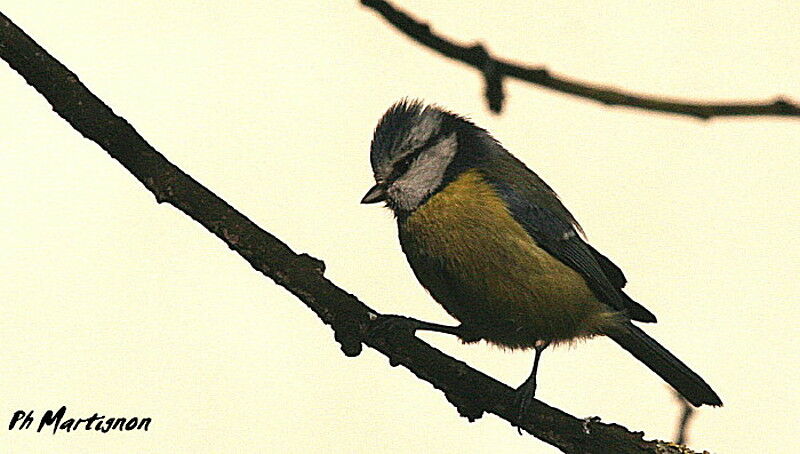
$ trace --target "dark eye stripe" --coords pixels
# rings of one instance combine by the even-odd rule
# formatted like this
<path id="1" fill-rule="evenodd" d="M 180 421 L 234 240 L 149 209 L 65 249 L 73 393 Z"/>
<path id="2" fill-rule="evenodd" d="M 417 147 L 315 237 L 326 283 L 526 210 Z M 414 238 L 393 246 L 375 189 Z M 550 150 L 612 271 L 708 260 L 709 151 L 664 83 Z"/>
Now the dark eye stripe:
<path id="1" fill-rule="evenodd" d="M 393 180 L 401 176 L 407 171 L 411 164 L 417 156 L 421 153 L 422 149 L 418 149 L 405 156 L 404 158 L 394 164 L 389 180 Z"/>
<path id="2" fill-rule="evenodd" d="M 436 144 L 441 138 L 441 134 L 435 134 L 427 140 L 423 145 L 414 149 L 394 164 L 389 180 L 394 180 L 398 178 L 406 172 L 414 160 L 426 149 Z"/>

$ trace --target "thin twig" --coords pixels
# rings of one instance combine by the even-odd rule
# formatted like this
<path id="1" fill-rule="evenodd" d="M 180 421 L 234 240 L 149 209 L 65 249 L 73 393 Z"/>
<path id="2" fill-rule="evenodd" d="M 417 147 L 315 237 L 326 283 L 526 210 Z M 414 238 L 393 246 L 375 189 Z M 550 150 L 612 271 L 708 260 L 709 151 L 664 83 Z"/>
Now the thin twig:
<path id="1" fill-rule="evenodd" d="M 382 317 L 355 297 L 326 279 L 322 262 L 305 254 L 297 254 L 281 241 L 258 226 L 158 153 L 125 119 L 118 116 L 80 82 L 76 75 L 50 55 L 0 12 L 0 56 L 48 101 L 56 112 L 79 132 L 99 145 L 128 170 L 155 196 L 157 202 L 171 204 L 198 222 L 251 264 L 257 270 L 291 292 L 316 313 L 322 321 L 333 328 L 335 336 L 346 356 L 358 356 L 363 343 L 384 354 L 392 365 L 402 365 L 441 391 L 463 416 L 475 421 L 485 412 L 493 413 L 567 453 L 680 453 L 671 443 L 644 440 L 642 432 L 631 432 L 619 425 L 580 419 L 535 400 L 525 421 L 518 421 L 513 389 L 430 346 L 407 331 L 400 329 L 372 330 L 373 326 L 380 325 Z"/>
<path id="2" fill-rule="evenodd" d="M 419 43 L 447 57 L 474 67 L 485 76 L 485 95 L 491 110 L 497 113 L 501 112 L 503 99 L 502 81 L 504 77 L 512 77 L 560 92 L 595 101 L 611 106 L 625 106 L 660 112 L 685 115 L 705 120 L 721 116 L 781 116 L 800 117 L 800 106 L 783 97 L 777 97 L 773 101 L 751 102 L 706 103 L 680 99 L 645 95 L 585 82 L 554 74 L 544 67 L 532 67 L 490 55 L 482 44 L 470 46 L 462 45 L 433 32 L 430 26 L 414 18 L 384 0 L 360 0 L 363 5 L 376 11 L 396 28 Z"/>

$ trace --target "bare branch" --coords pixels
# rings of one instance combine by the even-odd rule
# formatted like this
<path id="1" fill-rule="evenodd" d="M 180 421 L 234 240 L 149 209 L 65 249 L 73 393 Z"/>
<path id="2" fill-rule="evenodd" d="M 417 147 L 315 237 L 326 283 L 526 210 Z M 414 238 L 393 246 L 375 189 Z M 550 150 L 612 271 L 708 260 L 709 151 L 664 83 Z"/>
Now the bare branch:
<path id="1" fill-rule="evenodd" d="M 490 108 L 495 114 L 502 110 L 503 94 L 502 82 L 504 77 L 512 77 L 560 92 L 595 101 L 610 106 L 625 106 L 660 112 L 685 115 L 704 120 L 722 116 L 781 116 L 800 117 L 800 106 L 782 97 L 777 97 L 774 101 L 752 102 L 704 103 L 673 98 L 649 96 L 589 83 L 554 74 L 544 67 L 534 67 L 491 56 L 482 44 L 470 46 L 462 45 L 434 33 L 429 25 L 417 20 L 383 0 L 361 0 L 362 4 L 378 12 L 394 27 L 419 43 L 438 52 L 444 56 L 469 65 L 481 71 L 485 80 L 485 95 Z"/>
<path id="2" fill-rule="evenodd" d="M 619 425 L 579 419 L 535 400 L 526 421 L 518 421 L 513 389 L 430 346 L 403 329 L 372 330 L 373 326 L 379 325 L 382 317 L 359 300 L 324 277 L 324 263 L 305 254 L 297 254 L 285 244 L 258 226 L 170 162 L 145 141 L 126 120 L 118 116 L 79 81 L 77 76 L 50 55 L 0 12 L 0 56 L 31 85 L 44 96 L 58 114 L 83 135 L 99 145 L 128 170 L 154 195 L 157 201 L 171 204 L 202 225 L 245 259 L 257 270 L 294 294 L 318 315 L 322 321 L 331 327 L 346 356 L 358 356 L 364 343 L 384 354 L 392 365 L 402 365 L 441 391 L 463 416 L 475 421 L 485 412 L 493 413 L 567 453 L 686 453 L 670 443 L 643 440 L 642 432 L 631 432 Z"/>

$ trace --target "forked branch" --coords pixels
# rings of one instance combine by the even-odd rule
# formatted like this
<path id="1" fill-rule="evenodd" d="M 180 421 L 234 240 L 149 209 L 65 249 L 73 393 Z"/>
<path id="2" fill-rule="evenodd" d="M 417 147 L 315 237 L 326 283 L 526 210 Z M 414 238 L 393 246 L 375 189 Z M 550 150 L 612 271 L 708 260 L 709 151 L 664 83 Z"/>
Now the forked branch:
<path id="1" fill-rule="evenodd" d="M 485 82 L 485 96 L 491 110 L 498 114 L 502 109 L 504 97 L 503 83 L 504 77 L 511 77 L 559 92 L 595 101 L 610 106 L 624 106 L 659 112 L 685 115 L 705 120 L 715 117 L 730 116 L 779 116 L 800 117 L 800 106 L 783 97 L 778 97 L 771 101 L 757 102 L 742 102 L 708 103 L 673 98 L 650 96 L 581 81 L 555 74 L 542 66 L 529 66 L 493 56 L 487 50 L 482 44 L 463 45 L 435 33 L 429 25 L 416 19 L 383 0 L 361 0 L 362 4 L 376 11 L 397 29 L 419 43 L 447 57 L 473 67 L 483 74 Z"/>

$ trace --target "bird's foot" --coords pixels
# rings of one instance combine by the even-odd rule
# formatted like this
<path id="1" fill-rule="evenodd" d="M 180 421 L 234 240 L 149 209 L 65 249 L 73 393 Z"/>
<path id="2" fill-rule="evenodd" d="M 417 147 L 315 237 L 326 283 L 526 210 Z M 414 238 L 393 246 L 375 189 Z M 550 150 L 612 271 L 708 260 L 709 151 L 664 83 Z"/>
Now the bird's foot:
<path id="1" fill-rule="evenodd" d="M 374 336 L 378 334 L 384 334 L 390 331 L 398 330 L 413 334 L 420 328 L 421 321 L 405 316 L 391 314 L 377 315 L 373 318 L 371 316 L 371 322 L 368 328 L 368 336 Z"/>
<path id="2" fill-rule="evenodd" d="M 516 393 L 515 404 L 517 408 L 517 430 L 520 435 L 522 435 L 521 425 L 526 419 L 536 392 L 536 380 L 529 379 L 517 388 Z"/>
<path id="3" fill-rule="evenodd" d="M 438 332 L 453 335 L 458 337 L 466 342 L 476 342 L 479 338 L 467 332 L 461 325 L 457 326 L 451 326 L 428 322 L 404 316 L 391 314 L 381 315 L 376 315 L 372 320 L 371 326 L 368 329 L 368 335 L 372 336 L 378 333 L 385 333 L 391 330 L 399 330 L 404 331 L 413 335 L 417 331 L 421 330 Z"/>

